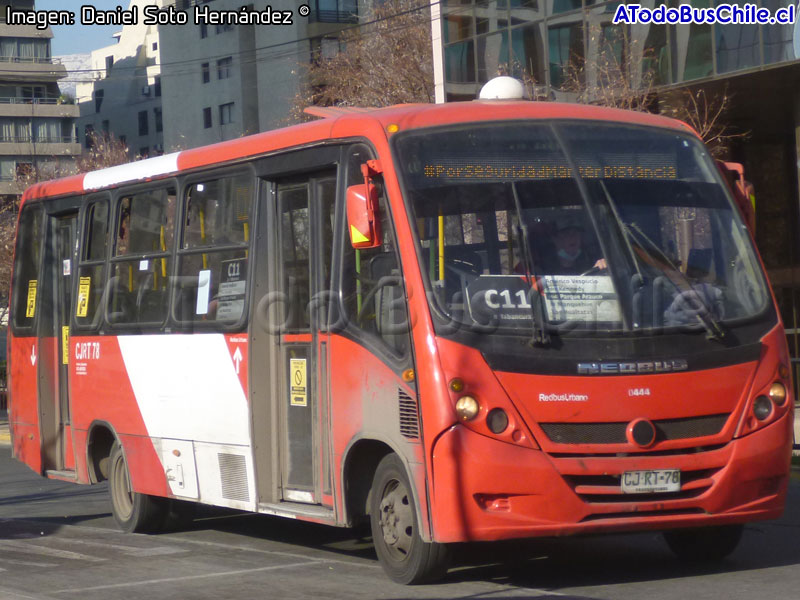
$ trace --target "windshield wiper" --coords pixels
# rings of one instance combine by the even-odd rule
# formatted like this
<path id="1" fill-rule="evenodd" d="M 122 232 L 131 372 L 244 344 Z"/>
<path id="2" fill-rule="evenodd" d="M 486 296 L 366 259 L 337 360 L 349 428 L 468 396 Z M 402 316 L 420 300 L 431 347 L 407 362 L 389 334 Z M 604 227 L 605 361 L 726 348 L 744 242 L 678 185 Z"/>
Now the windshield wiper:
<path id="1" fill-rule="evenodd" d="M 633 240 L 649 260 L 651 265 L 660 270 L 666 275 L 666 279 L 681 293 L 688 293 L 686 297 L 697 302 L 702 306 L 696 311 L 696 316 L 706 330 L 709 339 L 721 341 L 726 337 L 726 330 L 714 316 L 711 308 L 704 299 L 701 293 L 697 291 L 686 276 L 661 249 L 658 245 L 653 242 L 641 229 L 635 222 L 626 226 L 627 230 L 634 233 L 656 251 L 658 256 L 656 257 L 644 247 L 639 239 Z M 666 267 L 666 272 L 662 267 Z"/>
<path id="2" fill-rule="evenodd" d="M 611 212 L 618 227 L 622 234 L 626 247 L 638 276 L 638 285 L 643 285 L 644 278 L 643 277 L 631 243 L 631 236 L 628 227 L 620 216 L 615 202 L 609 192 L 603 180 L 598 180 L 603 191 L 608 204 L 611 209 Z"/>
<path id="3" fill-rule="evenodd" d="M 511 181 L 511 188 L 518 216 L 519 223 L 518 228 L 522 244 L 522 259 L 527 283 L 531 294 L 537 298 L 531 298 L 532 336 L 531 345 L 550 345 L 550 336 L 546 329 L 542 295 L 539 289 L 538 284 L 534 287 L 534 262 L 530 248 L 527 224 L 524 222 L 521 202 L 517 191 L 516 182 Z"/>

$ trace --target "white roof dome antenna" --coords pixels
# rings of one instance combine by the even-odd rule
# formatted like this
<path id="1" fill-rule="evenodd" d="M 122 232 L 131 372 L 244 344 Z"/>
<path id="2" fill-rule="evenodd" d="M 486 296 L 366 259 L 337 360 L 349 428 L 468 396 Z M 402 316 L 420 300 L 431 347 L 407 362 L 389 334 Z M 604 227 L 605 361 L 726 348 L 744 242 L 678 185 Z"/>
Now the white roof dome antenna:
<path id="1" fill-rule="evenodd" d="M 515 78 L 507 76 L 498 76 L 487 82 L 482 88 L 479 94 L 479 99 L 484 100 L 520 100 L 524 98 L 524 87 L 522 82 Z"/>

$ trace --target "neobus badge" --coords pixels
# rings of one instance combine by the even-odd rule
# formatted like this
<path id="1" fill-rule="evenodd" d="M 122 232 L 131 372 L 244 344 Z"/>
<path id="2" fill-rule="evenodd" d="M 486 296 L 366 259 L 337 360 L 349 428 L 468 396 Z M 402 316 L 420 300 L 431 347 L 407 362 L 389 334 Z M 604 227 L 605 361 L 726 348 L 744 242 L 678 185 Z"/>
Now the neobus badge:
<path id="1" fill-rule="evenodd" d="M 661 373 L 683 371 L 688 370 L 688 362 L 684 359 L 670 359 L 672 360 L 654 361 L 630 362 L 604 362 L 600 363 L 592 362 L 578 363 L 577 368 L 579 374 L 597 374 L 601 375 L 624 374 L 651 373 Z"/>

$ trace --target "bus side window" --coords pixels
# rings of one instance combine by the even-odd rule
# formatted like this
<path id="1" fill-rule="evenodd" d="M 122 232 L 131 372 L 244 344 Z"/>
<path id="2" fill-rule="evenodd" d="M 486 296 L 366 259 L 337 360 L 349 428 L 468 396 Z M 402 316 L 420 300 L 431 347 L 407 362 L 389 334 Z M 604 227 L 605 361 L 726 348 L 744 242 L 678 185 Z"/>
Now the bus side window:
<path id="1" fill-rule="evenodd" d="M 101 313 L 98 309 L 102 304 L 105 276 L 105 261 L 108 243 L 108 199 L 94 201 L 90 200 L 84 215 L 85 231 L 84 242 L 80 259 L 78 292 L 75 312 L 75 316 L 78 327 L 83 328 L 93 328 L 97 326 L 101 317 Z"/>
<path id="2" fill-rule="evenodd" d="M 15 329 L 22 329 L 32 327 L 37 309 L 39 282 L 38 272 L 42 246 L 42 232 L 43 212 L 41 207 L 34 204 L 27 204 L 23 209 L 20 217 L 15 256 L 13 290 L 14 295 L 13 310 L 13 324 Z"/>
<path id="3" fill-rule="evenodd" d="M 160 188 L 124 196 L 118 204 L 115 252 L 111 262 L 111 274 L 108 286 L 109 296 L 106 316 L 111 324 L 145 324 L 159 325 L 163 323 L 167 314 L 168 298 L 167 294 L 174 223 L 176 194 L 174 188 Z"/>
<path id="4" fill-rule="evenodd" d="M 370 249 L 354 249 L 350 243 L 349 236 L 345 234 L 342 270 L 342 294 L 347 323 L 372 337 L 379 339 L 398 357 L 407 357 L 409 349 L 409 324 L 401 268 L 388 207 L 382 183 L 379 179 L 373 179 L 380 192 L 379 206 L 383 240 L 380 246 Z M 351 153 L 348 163 L 347 185 L 356 185 L 364 181 L 360 165 L 371 157 L 366 147 L 356 146 Z"/>
<path id="5" fill-rule="evenodd" d="M 237 324 L 244 315 L 248 275 L 248 252 L 253 202 L 253 178 L 248 172 L 194 183 L 188 186 L 184 200 L 184 221 L 182 225 L 178 268 L 179 274 L 175 290 L 175 317 L 178 322 L 195 324 L 210 323 Z"/>

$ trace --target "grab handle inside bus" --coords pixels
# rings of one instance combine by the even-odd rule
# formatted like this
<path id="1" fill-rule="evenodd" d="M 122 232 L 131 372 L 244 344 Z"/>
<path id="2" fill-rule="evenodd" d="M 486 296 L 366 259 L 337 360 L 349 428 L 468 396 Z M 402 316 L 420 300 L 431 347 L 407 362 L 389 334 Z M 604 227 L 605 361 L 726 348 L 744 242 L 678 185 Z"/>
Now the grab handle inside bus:
<path id="1" fill-rule="evenodd" d="M 368 177 L 364 183 L 347 187 L 346 196 L 348 229 L 352 246 L 356 249 L 377 248 L 381 243 L 382 238 L 380 228 L 378 201 L 379 196 L 378 189 Z"/>

